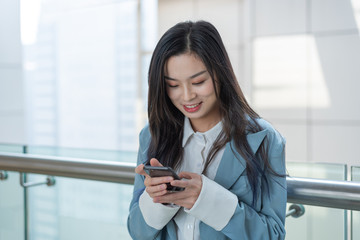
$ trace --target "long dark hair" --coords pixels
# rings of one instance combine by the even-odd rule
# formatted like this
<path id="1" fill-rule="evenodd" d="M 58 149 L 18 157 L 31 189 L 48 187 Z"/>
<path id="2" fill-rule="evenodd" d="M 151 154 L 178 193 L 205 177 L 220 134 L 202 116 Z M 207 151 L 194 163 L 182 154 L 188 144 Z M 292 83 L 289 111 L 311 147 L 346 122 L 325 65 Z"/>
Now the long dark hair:
<path id="1" fill-rule="evenodd" d="M 257 153 L 252 152 L 246 137 L 247 133 L 253 133 L 263 130 L 256 120 L 260 117 L 248 104 L 235 76 L 231 63 L 220 35 L 213 25 L 205 21 L 191 22 L 180 22 L 168 30 L 160 39 L 153 53 L 149 70 L 148 115 L 151 140 L 148 150 L 148 159 L 157 158 L 163 165 L 175 168 L 179 166 L 183 156 L 182 140 L 183 136 L 184 115 L 173 105 L 166 92 L 166 85 L 164 75 L 166 63 L 170 57 L 187 53 L 195 54 L 203 62 L 212 78 L 217 98 L 219 102 L 223 125 L 223 131 L 216 140 L 212 149 L 206 161 L 203 173 L 205 173 L 209 165 L 216 154 L 228 141 L 233 140 L 236 149 L 246 161 L 246 170 L 248 179 L 253 192 L 253 205 L 258 195 L 259 178 L 267 182 L 265 174 L 266 169 L 271 169 L 267 155 L 266 144 L 262 143 Z"/>

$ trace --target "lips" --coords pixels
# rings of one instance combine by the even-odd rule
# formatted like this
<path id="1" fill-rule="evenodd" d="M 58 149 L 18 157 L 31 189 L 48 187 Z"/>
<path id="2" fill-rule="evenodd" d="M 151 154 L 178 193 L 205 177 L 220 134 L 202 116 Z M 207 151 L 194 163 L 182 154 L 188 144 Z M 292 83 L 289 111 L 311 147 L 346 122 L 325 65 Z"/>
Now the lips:
<path id="1" fill-rule="evenodd" d="M 190 105 L 183 105 L 183 107 L 185 111 L 190 113 L 197 112 L 200 108 L 202 104 L 202 102 L 199 103 Z"/>

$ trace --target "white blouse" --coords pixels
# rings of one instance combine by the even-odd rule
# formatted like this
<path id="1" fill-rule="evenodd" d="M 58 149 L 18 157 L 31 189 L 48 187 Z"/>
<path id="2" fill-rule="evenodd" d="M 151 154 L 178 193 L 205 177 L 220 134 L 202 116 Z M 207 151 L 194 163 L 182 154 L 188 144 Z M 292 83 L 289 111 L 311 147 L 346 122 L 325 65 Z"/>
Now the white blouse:
<path id="1" fill-rule="evenodd" d="M 183 159 L 179 168 L 176 172 L 186 171 L 196 173 L 202 176 L 202 188 L 199 196 L 192 209 L 185 209 L 182 207 L 171 207 L 161 204 L 153 202 L 151 197 L 144 191 L 140 198 L 139 203 L 140 209 L 147 224 L 159 230 L 163 228 L 173 217 L 177 228 L 177 239 L 182 240 L 200 240 L 199 222 L 201 221 L 219 231 L 225 227 L 233 215 L 238 201 L 236 195 L 224 188 L 220 185 L 213 181 L 226 146 L 218 151 L 208 168 L 204 176 L 202 173 L 207 157 L 216 139 L 222 131 L 222 121 L 211 129 L 203 133 L 193 131 L 189 119 L 185 117 L 184 126 L 183 146 L 184 150 Z"/>

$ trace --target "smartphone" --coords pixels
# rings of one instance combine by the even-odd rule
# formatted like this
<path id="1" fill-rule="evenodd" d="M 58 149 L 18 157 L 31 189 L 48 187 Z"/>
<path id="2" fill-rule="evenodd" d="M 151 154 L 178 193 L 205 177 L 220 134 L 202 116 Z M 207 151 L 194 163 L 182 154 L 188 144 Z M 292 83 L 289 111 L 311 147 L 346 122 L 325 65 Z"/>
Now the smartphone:
<path id="1" fill-rule="evenodd" d="M 180 180 L 180 178 L 171 167 L 163 167 L 146 165 L 144 167 L 145 172 L 152 177 L 156 177 L 171 176 L 176 180 Z M 169 183 L 167 183 L 167 190 L 170 192 L 174 192 L 183 191 L 184 189 L 184 188 L 173 186 Z"/>

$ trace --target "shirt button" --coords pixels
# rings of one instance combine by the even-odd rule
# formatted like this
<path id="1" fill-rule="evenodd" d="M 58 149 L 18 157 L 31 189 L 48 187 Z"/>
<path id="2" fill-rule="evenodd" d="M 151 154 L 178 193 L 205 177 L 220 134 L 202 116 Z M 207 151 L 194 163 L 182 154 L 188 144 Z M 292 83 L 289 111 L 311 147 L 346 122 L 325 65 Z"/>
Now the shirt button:
<path id="1" fill-rule="evenodd" d="M 187 227 L 190 231 L 192 229 L 192 225 L 190 224 L 188 224 Z"/>

